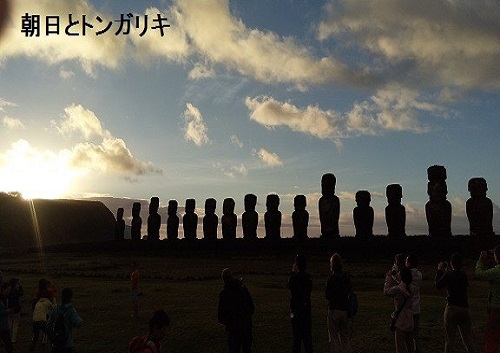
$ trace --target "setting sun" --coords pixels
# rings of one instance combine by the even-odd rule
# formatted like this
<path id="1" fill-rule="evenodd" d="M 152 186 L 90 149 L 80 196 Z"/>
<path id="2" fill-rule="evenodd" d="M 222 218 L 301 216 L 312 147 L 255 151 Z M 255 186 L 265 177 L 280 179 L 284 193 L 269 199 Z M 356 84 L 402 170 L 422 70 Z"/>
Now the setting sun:
<path id="1" fill-rule="evenodd" d="M 26 140 L 19 140 L 12 145 L 10 150 L 0 160 L 0 189 L 9 192 L 20 192 L 25 199 L 45 198 L 43 199 L 53 199 L 62 197 L 68 193 L 72 180 L 77 176 L 78 172 L 69 168 L 68 157 L 64 151 L 58 154 L 48 151 L 39 151 L 31 146 Z"/>

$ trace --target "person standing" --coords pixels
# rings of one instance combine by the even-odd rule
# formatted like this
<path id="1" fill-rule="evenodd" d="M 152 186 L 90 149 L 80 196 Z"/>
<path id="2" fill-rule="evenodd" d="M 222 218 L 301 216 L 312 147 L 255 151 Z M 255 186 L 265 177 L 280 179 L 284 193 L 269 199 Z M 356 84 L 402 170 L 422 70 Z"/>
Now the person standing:
<path id="1" fill-rule="evenodd" d="M 18 278 L 13 278 L 10 280 L 11 288 L 8 300 L 8 306 L 11 310 L 9 314 L 9 325 L 11 332 L 11 339 L 12 343 L 16 343 L 17 336 L 19 325 L 21 313 L 21 297 L 25 294 Z"/>
<path id="2" fill-rule="evenodd" d="M 45 336 L 47 333 L 46 324 L 48 315 L 54 306 L 55 302 L 55 299 L 48 299 L 49 295 L 45 293 L 46 297 L 41 297 L 34 306 L 32 318 L 32 328 L 33 332 L 31 346 L 30 344 L 29 352 L 32 353 L 34 350 L 40 335 L 41 330 Z M 44 343 L 42 337 L 42 344 Z"/>
<path id="3" fill-rule="evenodd" d="M 13 353 L 13 347 L 11 339 L 8 318 L 9 313 L 12 310 L 8 308 L 8 298 L 11 290 L 11 286 L 9 282 L 4 282 L 0 287 L 0 339 L 3 341 L 6 353 Z"/>
<path id="4" fill-rule="evenodd" d="M 414 322 L 413 320 L 414 316 L 411 307 L 411 299 L 412 295 L 410 286 L 412 281 L 412 273 L 408 268 L 404 268 L 398 272 L 398 273 L 396 282 L 392 277 L 392 271 L 387 271 L 384 284 L 384 293 L 386 296 L 394 298 L 395 311 L 392 315 L 394 326 L 394 335 L 395 339 L 396 353 L 402 353 L 406 352 L 410 353 L 414 353 L 415 349 L 413 337 Z"/>
<path id="5" fill-rule="evenodd" d="M 149 329 L 148 333 L 141 336 L 134 337 L 129 344 L 129 353 L 158 353 L 163 352 L 162 341 L 167 336 L 167 329 L 170 324 L 170 319 L 167 313 L 164 310 L 160 309 L 155 311 L 149 321 Z"/>
<path id="6" fill-rule="evenodd" d="M 476 268 L 475 275 L 477 279 L 491 282 L 488 297 L 488 310 L 487 308 L 488 317 L 485 329 L 485 353 L 495 353 L 498 349 L 500 341 L 500 244 L 494 248 L 493 257 L 496 265 L 492 268 L 487 269 L 486 264 L 488 257 L 488 252 L 484 251 L 481 252 L 480 257 L 476 264 Z"/>
<path id="7" fill-rule="evenodd" d="M 139 285 L 139 279 L 140 277 L 139 270 L 138 266 L 136 262 L 132 262 L 132 270 L 130 278 L 130 287 L 132 299 L 133 313 L 133 317 L 136 319 L 140 318 L 139 317 L 139 297 L 141 293 Z"/>
<path id="8" fill-rule="evenodd" d="M 328 302 L 328 312 L 327 321 L 329 337 L 329 349 L 330 353 L 351 353 L 351 348 L 349 334 L 349 329 L 347 312 L 349 307 L 348 294 L 351 287 L 349 274 L 343 270 L 342 260 L 340 255 L 336 253 L 330 257 L 330 273 L 327 280 L 325 291 L 325 295 Z"/>
<path id="9" fill-rule="evenodd" d="M 224 284 L 224 289 L 219 293 L 218 310 L 218 321 L 225 326 L 225 329 L 228 333 L 228 344 L 230 353 L 251 353 L 252 339 L 253 341 L 252 330 L 252 316 L 255 309 L 253 300 L 248 290 L 244 285 L 242 281 L 234 278 L 230 269 L 226 267 L 222 272 L 222 277 Z"/>
<path id="10" fill-rule="evenodd" d="M 288 288 L 291 294 L 290 305 L 290 314 L 292 323 L 293 335 L 293 353 L 300 353 L 302 341 L 306 353 L 313 353 L 312 338 L 311 297 L 312 285 L 312 277 L 305 271 L 307 267 L 307 261 L 305 255 L 297 255 L 288 282 Z"/>
<path id="11" fill-rule="evenodd" d="M 70 288 L 64 288 L 61 293 L 61 297 L 62 302 L 60 305 L 56 305 L 50 314 L 47 322 L 47 326 L 51 332 L 52 340 L 52 353 L 72 353 L 74 346 L 74 339 L 73 328 L 83 326 L 83 320 L 79 315 L 71 302 L 73 297 L 73 290 Z M 58 324 L 61 314 L 65 324 L 61 328 Z M 55 339 L 56 335 L 62 338 L 60 339 Z"/>
<path id="12" fill-rule="evenodd" d="M 422 353 L 422 343 L 420 338 L 419 329 L 421 307 L 420 304 L 420 289 L 422 282 L 423 277 L 421 272 L 418 268 L 418 257 L 413 254 L 409 254 L 406 258 L 406 267 L 410 269 L 412 276 L 412 281 L 410 287 L 411 298 L 409 299 L 410 303 L 410 307 L 413 313 L 413 321 L 414 323 L 413 336 L 415 348 L 415 353 Z"/>
<path id="13" fill-rule="evenodd" d="M 435 284 L 438 289 L 446 288 L 447 292 L 446 305 L 444 313 L 445 339 L 445 353 L 450 353 L 454 352 L 456 331 L 459 330 L 463 342 L 468 353 L 476 353 L 473 340 L 472 327 L 467 294 L 468 284 L 466 273 L 462 269 L 462 258 L 459 253 L 455 253 L 450 257 L 451 271 L 447 271 L 447 263 L 443 262 L 439 263 L 437 273 L 435 277 Z"/>

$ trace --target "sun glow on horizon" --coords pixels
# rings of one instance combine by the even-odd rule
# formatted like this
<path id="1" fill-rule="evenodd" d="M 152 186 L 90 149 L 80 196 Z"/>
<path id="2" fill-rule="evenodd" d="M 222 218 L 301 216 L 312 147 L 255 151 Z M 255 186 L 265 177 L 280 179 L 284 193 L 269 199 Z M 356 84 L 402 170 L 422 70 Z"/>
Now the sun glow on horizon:
<path id="1" fill-rule="evenodd" d="M 62 197 L 70 192 L 70 186 L 80 172 L 70 167 L 69 158 L 69 151 L 60 151 L 58 154 L 51 151 L 40 151 L 34 148 L 25 140 L 20 140 L 12 144 L 11 148 L 3 155 L 0 156 L 0 191 L 11 192 L 19 192 L 26 199 L 54 199 Z"/>

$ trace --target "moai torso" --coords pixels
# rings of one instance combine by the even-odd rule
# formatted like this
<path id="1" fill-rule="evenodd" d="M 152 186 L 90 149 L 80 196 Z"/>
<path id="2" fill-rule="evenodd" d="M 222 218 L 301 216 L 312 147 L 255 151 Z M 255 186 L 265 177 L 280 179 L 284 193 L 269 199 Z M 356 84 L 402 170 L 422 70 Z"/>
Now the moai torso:
<path id="1" fill-rule="evenodd" d="M 245 211 L 242 215 L 242 219 L 243 237 L 246 239 L 252 239 L 257 238 L 258 214 L 255 210 L 256 205 L 257 201 L 257 196 L 252 194 L 247 194 L 244 199 Z"/>
<path id="2" fill-rule="evenodd" d="M 223 204 L 223 215 L 221 219 L 222 231 L 222 238 L 228 240 L 232 240 L 236 238 L 237 218 L 236 214 L 234 213 L 235 203 L 234 199 L 230 198 L 225 198 Z"/>
<path id="3" fill-rule="evenodd" d="M 386 187 L 386 196 L 388 201 L 388 205 L 385 209 L 385 216 L 388 232 L 388 237 L 400 237 L 406 235 L 405 231 L 406 215 L 405 207 L 401 204 L 402 194 L 402 189 L 401 185 L 397 184 L 391 184 Z"/>
<path id="4" fill-rule="evenodd" d="M 264 216 L 266 234 L 265 239 L 281 239 L 281 221 L 282 215 L 280 211 L 278 210 L 279 206 L 279 195 L 272 194 L 267 196 L 266 204 L 267 210 Z"/>
<path id="5" fill-rule="evenodd" d="M 195 211 L 195 199 L 187 199 L 185 205 L 185 213 L 183 217 L 183 224 L 184 238 L 189 240 L 193 240 L 197 238 L 197 231 L 198 217 Z"/>
<path id="6" fill-rule="evenodd" d="M 296 195 L 294 199 L 294 206 L 295 210 L 292 214 L 293 234 L 293 238 L 300 239 L 307 239 L 308 237 L 307 231 L 309 219 L 309 214 L 306 210 L 306 199 L 305 195 Z"/>
<path id="7" fill-rule="evenodd" d="M 115 239 L 118 240 L 123 240 L 124 238 L 125 224 L 124 218 L 123 220 L 124 210 L 123 208 L 118 208 L 117 213 L 115 227 Z"/>
<path id="8" fill-rule="evenodd" d="M 429 200 L 425 206 L 426 215 L 429 231 L 429 236 L 436 238 L 447 238 L 451 237 L 451 222 L 452 208 L 450 203 L 446 198 L 447 194 L 446 175 L 446 169 L 442 166 L 430 166 L 427 171 L 429 180 L 428 185 L 428 190 Z"/>
<path id="9" fill-rule="evenodd" d="M 212 198 L 207 198 L 205 204 L 205 215 L 203 218 L 203 229 L 204 239 L 209 240 L 217 240 L 218 217 L 215 213 L 216 207 L 216 200 Z"/>
<path id="10" fill-rule="evenodd" d="M 178 214 L 177 216 L 178 202 L 175 200 L 169 200 L 167 214 L 168 212 L 167 225 L 167 239 L 178 239 L 179 219 Z"/>
<path id="11" fill-rule="evenodd" d="M 134 240 L 140 240 L 141 236 L 142 220 L 140 216 L 141 206 L 140 202 L 134 202 L 133 205 L 132 209 L 132 213 L 131 232 L 131 238 Z"/>
<path id="12" fill-rule="evenodd" d="M 148 240 L 152 241 L 159 240 L 159 235 L 161 224 L 161 217 L 158 213 L 159 205 L 159 197 L 152 197 L 150 201 L 149 208 L 148 224 L 147 228 L 148 236 Z"/>
<path id="13" fill-rule="evenodd" d="M 356 233 L 355 235 L 357 239 L 370 239 L 373 235 L 373 231 L 374 213 L 373 209 L 370 205 L 371 200 L 371 196 L 369 192 L 365 190 L 361 190 L 356 193 L 356 201 L 358 206 L 353 209 L 353 216 Z"/>
<path id="14" fill-rule="evenodd" d="M 328 173 L 323 175 L 321 182 L 322 192 L 322 196 L 319 200 L 318 204 L 321 229 L 321 237 L 327 239 L 331 239 L 339 237 L 339 226 L 340 206 L 340 202 L 338 198 L 335 194 L 336 178 L 334 174 Z"/>
<path id="15" fill-rule="evenodd" d="M 471 197 L 466 202 L 466 212 L 470 226 L 470 235 L 482 238 L 489 238 L 494 234 L 492 225 L 493 217 L 493 202 L 486 196 L 487 190 L 487 184 L 485 178 L 473 178 L 469 180 L 468 187 Z"/>

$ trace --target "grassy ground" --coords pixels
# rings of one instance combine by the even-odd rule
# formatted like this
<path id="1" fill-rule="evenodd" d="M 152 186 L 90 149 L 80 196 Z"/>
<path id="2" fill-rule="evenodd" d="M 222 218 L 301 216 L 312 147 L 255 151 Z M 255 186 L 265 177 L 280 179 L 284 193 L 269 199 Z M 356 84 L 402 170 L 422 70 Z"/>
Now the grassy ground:
<path id="1" fill-rule="evenodd" d="M 0 264 L 5 279 L 15 276 L 20 278 L 25 291 L 22 319 L 17 342 L 14 347 L 15 352 L 27 352 L 31 335 L 31 297 L 40 278 L 48 278 L 54 281 L 59 289 L 73 287 L 75 294 L 73 302 L 85 322 L 76 334 L 76 352 L 127 352 L 128 343 L 133 336 L 146 332 L 148 317 L 155 308 L 164 308 L 173 320 L 167 337 L 166 352 L 200 353 L 226 352 L 226 332 L 218 323 L 216 315 L 218 294 L 222 286 L 219 274 L 224 267 L 231 267 L 235 273 L 243 278 L 255 301 L 254 332 L 257 353 L 290 352 L 292 336 L 288 313 L 289 294 L 286 284 L 293 259 L 288 256 L 271 256 L 245 255 L 241 258 L 231 255 L 214 256 L 198 252 L 173 255 L 162 254 L 104 253 L 85 254 L 78 253 L 46 254 L 43 258 L 33 254 L 1 257 Z M 393 309 L 393 301 L 382 294 L 384 274 L 393 263 L 381 261 L 363 263 L 346 260 L 344 265 L 351 274 L 360 307 L 354 321 L 353 352 L 385 353 L 394 351 L 394 340 L 388 328 L 390 314 Z M 421 334 L 425 352 L 435 353 L 444 350 L 444 334 L 442 322 L 445 293 L 434 288 L 435 263 L 422 263 L 421 267 L 424 277 L 422 292 Z M 314 256 L 309 259 L 309 272 L 313 275 L 314 287 L 312 296 L 313 318 L 313 341 L 316 352 L 328 352 L 328 338 L 326 324 L 327 309 L 323 291 L 328 271 L 328 256 Z M 482 347 L 482 331 L 485 321 L 485 309 L 488 284 L 471 280 L 469 293 L 474 330 L 478 347 Z M 144 295 L 141 299 L 139 321 L 132 319 L 131 299 L 128 291 L 130 264 L 134 260 L 138 262 L 141 270 L 141 285 Z M 474 262 L 471 258 L 466 264 L 468 275 L 472 278 Z M 458 352 L 466 352 L 460 345 Z"/>

